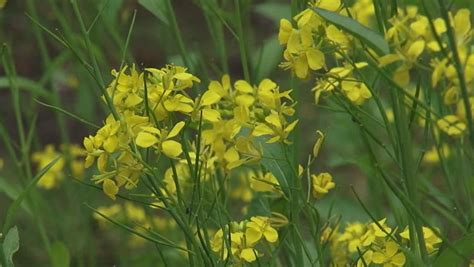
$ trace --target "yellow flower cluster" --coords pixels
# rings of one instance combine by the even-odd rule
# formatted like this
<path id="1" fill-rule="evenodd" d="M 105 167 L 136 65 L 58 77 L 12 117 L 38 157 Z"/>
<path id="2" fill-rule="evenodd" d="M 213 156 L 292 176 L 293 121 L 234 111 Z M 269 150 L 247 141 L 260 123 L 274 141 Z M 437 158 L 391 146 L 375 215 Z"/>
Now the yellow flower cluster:
<path id="1" fill-rule="evenodd" d="M 446 106 L 452 106 L 456 113 L 439 118 L 437 124 L 439 129 L 450 136 L 457 137 L 462 135 L 466 129 L 466 110 L 461 98 L 461 84 L 453 58 L 453 52 L 450 48 L 446 22 L 443 18 L 435 18 L 431 21 L 426 16 L 419 14 L 417 6 L 409 6 L 404 9 L 398 9 L 398 15 L 390 19 L 391 27 L 386 31 L 385 38 L 393 45 L 394 53 L 386 55 L 380 58 L 380 67 L 396 62 L 400 62 L 393 75 L 393 79 L 401 86 L 407 86 L 412 80 L 410 76 L 410 70 L 414 68 L 431 70 L 431 84 L 433 88 L 442 88 L 443 102 Z M 471 88 L 474 84 L 474 54 L 470 49 L 472 41 L 471 15 L 469 9 L 460 9 L 454 14 L 449 13 L 449 22 L 454 32 L 455 45 L 462 65 L 466 87 Z M 429 65 L 425 65 L 419 60 L 424 53 L 429 59 Z M 474 98 L 472 90 L 467 91 L 473 114 L 472 105 Z M 446 53 L 441 53 L 443 49 Z"/>
<path id="2" fill-rule="evenodd" d="M 368 99 L 372 97 L 371 93 L 365 84 L 356 78 L 354 70 L 367 66 L 367 63 L 363 62 L 352 64 L 343 58 L 342 53 L 346 53 L 350 48 L 352 37 L 335 26 L 328 24 L 311 9 L 314 7 L 324 9 L 347 16 L 347 10 L 342 8 L 341 1 L 337 0 L 318 0 L 314 2 L 309 2 L 309 7 L 298 14 L 293 19 L 297 27 L 294 28 L 290 21 L 283 19 L 280 22 L 279 40 L 281 44 L 286 46 L 283 54 L 285 61 L 280 66 L 285 69 L 292 69 L 298 78 L 305 79 L 310 75 L 310 71 L 319 71 L 318 76 L 324 76 L 318 79 L 314 88 L 316 104 L 318 102 L 321 94 L 326 92 L 330 92 L 340 88 L 342 93 L 352 102 L 357 105 L 361 105 Z M 357 1 L 350 9 L 351 15 L 362 23 L 368 24 L 370 19 L 374 12 L 372 1 L 366 0 L 364 1 Z M 322 69 L 327 69 L 326 58 L 331 56 L 343 66 L 339 66 L 332 68 L 326 72 L 321 72 Z"/>
<path id="3" fill-rule="evenodd" d="M 233 263 L 253 262 L 260 256 L 264 255 L 258 251 L 256 247 L 258 244 L 263 242 L 274 243 L 278 241 L 278 232 L 275 228 L 281 227 L 286 225 L 288 221 L 283 215 L 274 213 L 275 217 L 256 216 L 244 221 L 231 223 L 223 229 L 219 229 L 214 235 L 211 241 L 211 249 L 215 252 L 224 260 L 228 259 L 231 256 Z"/>
<path id="4" fill-rule="evenodd" d="M 47 144 L 42 151 L 37 151 L 32 154 L 32 162 L 36 164 L 38 172 L 40 171 L 48 165 L 54 160 L 59 157 L 59 158 L 54 164 L 40 179 L 36 185 L 44 189 L 51 189 L 57 187 L 66 175 L 66 156 L 70 156 L 70 166 L 73 178 L 82 179 L 84 171 L 84 166 L 82 162 L 86 152 L 78 145 L 67 145 L 69 146 L 62 145 L 60 151 L 57 151 L 53 144 Z"/>
<path id="5" fill-rule="evenodd" d="M 280 92 L 278 85 L 269 79 L 264 79 L 256 86 L 250 85 L 247 81 L 239 80 L 232 85 L 229 75 L 224 75 L 220 81 L 211 81 L 206 92 L 201 97 L 201 108 L 203 116 L 209 123 L 203 127 L 202 137 L 205 145 L 210 147 L 219 162 L 223 162 L 226 169 L 232 169 L 246 163 L 257 162 L 261 157 L 261 151 L 254 141 L 255 137 L 263 136 L 268 137 L 267 143 L 282 142 L 289 144 L 288 136 L 297 124 L 297 120 L 290 122 L 290 118 L 294 113 L 294 102 L 290 95 L 291 90 Z"/>
<path id="6" fill-rule="evenodd" d="M 91 167 L 95 162 L 99 173 L 92 177 L 95 182 L 102 185 L 104 193 L 114 200 L 121 187 L 128 189 L 136 187 L 140 177 L 147 169 L 140 148 L 153 153 L 157 160 L 162 156 L 176 161 L 176 170 L 180 172 L 179 179 L 184 181 L 190 176 L 188 163 L 195 164 L 197 152 L 201 163 L 207 167 L 200 172 L 202 180 L 214 173 L 217 168 L 226 172 L 245 164 L 258 162 L 261 157 L 260 141 L 256 142 L 256 138 L 265 137 L 267 143 L 280 142 L 290 144 L 288 137 L 298 122 L 289 120 L 294 113 L 295 103 L 290 95 L 291 90 L 280 91 L 278 85 L 269 79 L 262 80 L 258 85 L 254 86 L 243 80 L 239 80 L 232 84 L 229 75 L 224 75 L 220 81 L 211 81 L 207 89 L 201 95 L 194 97 L 186 90 L 201 81 L 182 67 L 170 65 L 161 69 L 147 68 L 141 73 L 134 67 L 125 67 L 119 72 L 113 70 L 112 74 L 115 78 L 106 89 L 116 113 L 109 114 L 103 126 L 94 135 L 84 138 L 84 146 L 87 152 L 85 167 Z M 194 141 L 182 142 L 182 133 L 185 129 L 196 130 L 201 138 L 199 144 Z M 170 166 L 164 178 L 164 183 L 168 193 L 175 193 L 173 172 Z M 188 149 L 185 156 L 183 152 L 183 144 Z"/>
<path id="7" fill-rule="evenodd" d="M 409 240 L 409 232 L 408 228 L 396 235 L 396 229 L 392 230 L 386 223 L 385 217 L 377 222 L 365 223 L 356 222 L 348 223 L 341 233 L 338 231 L 339 225 L 334 228 L 328 227 L 323 231 L 322 238 L 322 243 L 328 243 L 331 254 L 331 261 L 334 266 L 345 266 L 350 264 L 353 259 L 357 259 L 357 266 L 369 266 L 372 264 L 379 264 L 383 266 L 404 266 L 406 259 L 401 246 L 405 246 L 407 240 Z M 428 227 L 423 227 L 423 233 L 426 246 L 428 253 L 432 254 L 437 251 L 437 246 L 441 243 L 441 239 Z"/>
<path id="8" fill-rule="evenodd" d="M 87 150 L 86 167 L 91 167 L 96 161 L 99 174 L 93 176 L 94 182 L 102 184 L 104 192 L 113 200 L 122 186 L 128 189 L 135 188 L 144 168 L 137 147 L 152 149 L 158 155 L 164 155 L 170 158 L 177 158 L 182 152 L 182 145 L 175 140 L 186 123 L 179 122 L 172 126 L 172 118 L 179 114 L 191 115 L 193 108 L 193 102 L 184 90 L 192 87 L 194 83 L 199 82 L 198 78 L 186 72 L 186 68 L 175 66 L 167 66 L 161 69 L 148 68 L 141 74 L 132 66 L 127 74 L 128 67 L 124 67 L 120 72 L 113 70 L 111 74 L 115 77 L 106 90 L 112 101 L 116 116 L 110 114 L 107 118 L 103 127 L 99 129 L 95 135 L 84 138 L 84 146 Z"/>

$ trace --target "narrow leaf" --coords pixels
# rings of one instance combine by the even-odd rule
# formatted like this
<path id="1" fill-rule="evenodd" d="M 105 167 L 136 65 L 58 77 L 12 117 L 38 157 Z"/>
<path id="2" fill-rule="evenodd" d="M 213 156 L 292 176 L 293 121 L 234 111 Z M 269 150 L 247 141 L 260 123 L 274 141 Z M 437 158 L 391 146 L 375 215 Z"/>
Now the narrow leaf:
<path id="1" fill-rule="evenodd" d="M 383 37 L 371 29 L 348 17 L 333 12 L 318 8 L 312 7 L 313 11 L 329 22 L 341 28 L 350 33 L 356 37 L 365 44 L 380 53 L 381 55 L 388 54 L 390 51 L 389 45 Z"/>
<path id="2" fill-rule="evenodd" d="M 15 200 L 18 196 L 20 193 L 19 194 L 19 189 L 15 186 L 11 184 L 8 182 L 6 177 L 0 176 L 0 192 L 3 192 L 6 196 L 12 200 Z M 28 206 L 24 203 L 21 206 L 27 213 L 32 214 L 31 211 Z"/>
<path id="3" fill-rule="evenodd" d="M 23 200 L 27 197 L 28 193 L 32 190 L 40 179 L 60 158 L 60 156 L 58 156 L 40 171 L 29 183 L 7 210 L 7 212 L 3 226 L 3 232 L 7 232 L 6 231 L 9 227 L 17 210 L 20 206 Z"/>
<path id="4" fill-rule="evenodd" d="M 114 220 L 100 212 L 86 203 L 84 203 L 87 207 L 108 221 L 131 233 L 143 238 L 144 239 L 152 242 L 156 244 L 156 245 L 160 245 L 173 248 L 184 251 L 192 253 L 195 253 L 185 248 L 183 248 L 175 244 L 170 243 L 161 241 L 137 231 L 131 227 L 128 226 L 115 220 Z"/>
<path id="5" fill-rule="evenodd" d="M 166 8 L 165 3 L 163 0 L 139 0 L 138 3 L 153 14 L 156 17 L 165 24 L 169 26 L 169 22 L 165 12 Z"/>
<path id="6" fill-rule="evenodd" d="M 101 127 L 89 121 L 63 109 L 62 108 L 47 104 L 36 99 L 34 100 L 39 104 L 52 109 L 59 112 L 64 114 L 77 120 L 94 128 L 98 129 Z"/>
<path id="7" fill-rule="evenodd" d="M 51 246 L 51 263 L 52 267 L 69 267 L 70 265 L 70 255 L 69 250 L 63 242 L 59 241 L 55 241 Z"/>
<path id="8" fill-rule="evenodd" d="M 474 253 L 474 233 L 470 233 L 456 241 L 453 245 L 454 250 L 448 247 L 443 250 L 439 255 L 435 261 L 434 267 L 455 266 L 467 266 L 468 262 L 466 262 Z M 463 259 L 459 253 L 465 257 Z"/>

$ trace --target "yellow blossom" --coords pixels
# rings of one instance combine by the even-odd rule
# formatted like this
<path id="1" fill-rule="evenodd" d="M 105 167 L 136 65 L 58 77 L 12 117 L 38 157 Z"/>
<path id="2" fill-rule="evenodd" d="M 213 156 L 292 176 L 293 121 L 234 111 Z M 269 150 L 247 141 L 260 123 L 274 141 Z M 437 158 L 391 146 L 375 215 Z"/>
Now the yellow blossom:
<path id="1" fill-rule="evenodd" d="M 442 239 L 436 235 L 432 229 L 424 226 L 422 228 L 423 236 L 425 243 L 426 248 L 428 253 L 433 253 L 437 250 L 437 246 L 442 242 Z M 405 239 L 408 240 L 410 239 L 410 232 L 408 226 L 404 231 L 400 233 L 400 236 Z"/>
<path id="2" fill-rule="evenodd" d="M 437 121 L 437 126 L 444 132 L 450 136 L 457 137 L 461 136 L 464 132 L 466 129 L 466 124 L 459 119 L 460 118 L 455 115 L 447 115 Z"/>
<path id="3" fill-rule="evenodd" d="M 250 186 L 254 191 L 259 192 L 272 192 L 280 194 L 282 192 L 279 188 L 279 183 L 276 177 L 270 172 L 266 172 L 264 175 L 261 173 L 257 173 L 258 175 L 257 177 L 253 176 L 250 180 Z"/>
<path id="4" fill-rule="evenodd" d="M 270 221 L 268 217 L 260 216 L 255 216 L 250 218 L 250 222 L 246 223 L 246 228 L 245 235 L 248 243 L 252 245 L 256 243 L 264 237 L 267 241 L 273 243 L 278 240 L 278 232 L 271 226 Z"/>
<path id="5" fill-rule="evenodd" d="M 141 147 L 146 148 L 154 146 L 158 148 L 158 150 L 167 156 L 171 158 L 175 158 L 179 156 L 182 152 L 182 145 L 176 141 L 170 139 L 177 136 L 185 125 L 183 121 L 179 122 L 168 132 L 165 130 L 160 131 L 159 129 L 150 126 L 146 127 L 142 127 L 142 131 L 138 134 L 135 141 L 137 145 Z"/>
<path id="6" fill-rule="evenodd" d="M 280 115 L 273 111 L 272 113 L 265 117 L 265 123 L 257 123 L 257 124 L 252 133 L 252 135 L 257 137 L 262 136 L 268 135 L 272 136 L 266 143 L 272 143 L 282 141 L 286 143 L 291 143 L 287 139 L 289 135 L 296 126 L 298 120 L 293 121 L 292 123 L 288 124 L 284 121 Z"/>
<path id="7" fill-rule="evenodd" d="M 406 260 L 405 255 L 401 252 L 399 252 L 399 248 L 397 244 L 393 241 L 386 241 L 383 248 L 379 251 L 375 251 L 372 256 L 372 261 L 377 264 L 381 264 L 385 267 L 398 266 L 402 266 L 405 264 Z"/>
<path id="8" fill-rule="evenodd" d="M 331 174 L 327 173 L 322 173 L 318 175 L 311 175 L 312 181 L 312 188 L 313 196 L 318 199 L 322 198 L 325 195 L 332 189 L 336 186 L 334 182 L 333 181 Z"/>
<path id="9" fill-rule="evenodd" d="M 59 152 L 55 150 L 54 145 L 49 144 L 45 147 L 43 151 L 34 152 L 32 156 L 32 161 L 37 164 L 38 171 L 44 168 L 54 160 L 58 157 L 61 156 L 51 168 L 46 172 L 43 175 L 38 182 L 36 186 L 46 189 L 51 189 L 58 186 L 60 182 L 64 177 L 63 169 L 65 165 L 65 161 Z"/>

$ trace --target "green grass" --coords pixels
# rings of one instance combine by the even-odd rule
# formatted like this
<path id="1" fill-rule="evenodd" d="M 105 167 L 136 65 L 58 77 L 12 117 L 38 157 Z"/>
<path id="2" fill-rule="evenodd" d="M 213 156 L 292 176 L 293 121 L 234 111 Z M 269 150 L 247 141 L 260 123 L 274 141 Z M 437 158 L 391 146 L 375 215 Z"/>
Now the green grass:
<path id="1" fill-rule="evenodd" d="M 322 23 L 313 29 L 311 48 L 325 53 L 325 68 L 309 70 L 308 78 L 298 79 L 293 70 L 285 70 L 278 65 L 284 61 L 283 52 L 290 44 L 281 44 L 279 38 L 280 19 L 288 19 L 297 28 L 295 16 L 308 7 L 306 1 L 197 0 L 193 1 L 150 0 L 130 1 L 103 0 L 27 1 L 8 1 L 0 13 L 0 19 L 6 26 L 0 29 L 1 43 L 0 95 L 0 141 L 0 219 L 3 234 L 0 238 L 0 261 L 2 266 L 102 266 L 106 265 L 129 266 L 225 266 L 238 262 L 246 266 L 327 266 L 348 246 L 339 237 L 349 223 L 369 224 L 387 235 L 368 245 L 360 245 L 345 259 L 354 264 L 369 251 L 380 251 L 391 240 L 406 258 L 406 266 L 467 266 L 473 252 L 474 185 L 473 181 L 474 131 L 472 112 L 459 115 L 459 109 L 472 110 L 473 84 L 469 58 L 472 54 L 472 28 L 462 44 L 459 39 L 461 25 L 448 26 L 443 34 L 433 34 L 438 18 L 447 24 L 461 7 L 473 11 L 471 1 L 398 1 L 376 2 L 367 27 L 356 21 L 357 10 L 348 7 L 359 1 L 347 1 L 335 12 L 315 7 L 307 10 Z M 233 83 L 241 79 L 257 87 L 262 79 L 269 78 L 278 84 L 280 93 L 290 89 L 292 100 L 282 98 L 285 105 L 295 102 L 294 113 L 278 115 L 284 126 L 298 119 L 297 129 L 274 144 L 267 144 L 268 135 L 252 136 L 260 124 L 269 124 L 270 110 L 280 110 L 280 106 L 267 109 L 257 100 L 248 107 L 252 114 L 234 136 L 224 138 L 226 156 L 221 156 L 213 144 L 206 143 L 211 132 L 221 131 L 206 116 L 207 108 L 219 113 L 221 123 L 234 117 L 239 90 L 235 85 L 229 95 L 210 105 L 203 104 L 211 80 L 220 82 L 223 74 L 230 74 Z M 105 125 L 109 114 L 129 135 L 127 141 L 121 140 L 120 153 L 127 152 L 141 167 L 136 188 L 121 188 L 113 201 L 102 180 L 119 178 L 107 176 L 118 168 L 121 158 L 118 152 L 109 153 L 106 172 L 96 166 L 83 170 L 84 154 L 77 152 L 84 139 Z M 429 40 L 441 47 L 439 51 L 424 50 L 412 63 L 404 54 L 398 62 L 379 67 L 380 57 L 391 53 L 401 55 L 414 42 L 413 35 L 398 43 L 387 38 L 386 32 L 394 23 L 392 15 L 409 4 L 418 5 L 418 13 L 427 17 L 426 34 L 415 40 Z M 144 97 L 133 111 L 161 131 L 157 143 L 149 147 L 139 146 L 137 133 L 145 130 L 124 126 L 128 118 L 117 98 L 124 86 L 116 84 L 110 71 L 133 65 L 142 75 L 135 85 Z M 247 241 L 252 216 L 278 217 L 274 211 L 288 219 L 284 225 L 272 224 L 278 231 L 278 242 L 258 241 L 253 263 L 236 254 L 226 259 L 222 250 L 214 251 L 216 241 L 230 247 L 239 228 Z M 167 64 L 181 65 L 201 80 L 190 89 L 173 90 L 156 98 L 156 86 L 180 82 L 173 75 L 157 80 L 152 68 L 162 68 Z M 191 112 L 169 112 L 166 119 L 160 118 L 156 108 L 167 105 L 167 98 L 179 94 L 194 100 Z M 313 192 L 315 175 L 330 172 L 337 186 L 321 199 Z M 354 102 L 344 85 L 354 79 L 372 95 L 362 103 Z M 439 127 L 452 114 L 456 114 L 465 128 L 460 135 L 449 134 Z M 435 87 L 431 80 L 434 59 L 445 59 L 450 68 Z M 180 141 L 180 159 L 165 155 L 164 140 Z M 256 160 L 236 142 L 250 137 L 262 159 Z M 63 164 L 53 188 L 45 190 L 40 178 L 52 176 L 59 161 Z M 408 85 L 403 85 L 394 73 L 406 63 L 410 68 Z M 231 149 L 241 158 L 251 160 L 229 171 Z M 327 81 L 332 90 L 323 92 L 319 103 L 315 103 L 313 89 Z M 317 130 L 324 132 L 324 142 L 318 155 L 312 154 Z M 434 253 L 423 232 L 430 231 L 441 240 Z M 457 103 L 446 104 L 446 89 L 457 87 Z M 176 137 L 164 138 L 179 120 L 186 125 Z M 337 67 L 352 68 L 347 77 L 339 77 L 330 70 Z M 279 192 L 256 192 L 256 181 Z M 340 31 L 339 39 L 329 38 L 330 24 Z M 54 156 L 43 151 L 49 143 L 55 146 Z M 340 44 L 341 36 L 350 38 L 349 48 Z M 409 240 L 401 239 L 400 232 L 409 228 Z M 254 170 L 263 171 L 261 176 L 243 176 Z M 267 181 L 264 173 L 271 173 L 276 180 Z M 389 231 L 378 221 L 386 217 Z M 215 239 L 217 229 L 223 229 L 223 237 Z M 127 73 L 118 73 L 116 79 L 127 79 Z M 364 68 L 355 67 L 361 60 L 368 63 Z M 245 201 L 245 194 L 250 192 L 253 198 Z M 238 245 L 255 248 L 244 241 Z M 115 206 L 117 213 L 105 209 Z M 409 26 L 399 31 L 411 31 Z M 299 29 L 292 34 L 304 33 Z"/>

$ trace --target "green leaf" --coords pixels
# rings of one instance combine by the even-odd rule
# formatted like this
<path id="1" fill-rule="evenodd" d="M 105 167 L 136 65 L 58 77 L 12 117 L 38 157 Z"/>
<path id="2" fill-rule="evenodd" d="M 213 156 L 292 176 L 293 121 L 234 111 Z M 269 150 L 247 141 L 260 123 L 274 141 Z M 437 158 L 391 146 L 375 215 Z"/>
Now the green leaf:
<path id="1" fill-rule="evenodd" d="M 19 189 L 15 186 L 7 182 L 7 178 L 2 176 L 0 176 L 0 192 L 6 193 L 5 194 L 6 196 L 12 200 L 14 200 L 18 197 L 19 193 Z M 31 211 L 28 206 L 24 203 L 21 206 L 24 210 L 30 214 L 32 214 Z"/>
<path id="2" fill-rule="evenodd" d="M 468 261 L 474 253 L 474 232 L 466 235 L 458 240 L 453 244 L 453 248 L 446 247 L 443 251 L 441 251 L 439 255 L 436 259 L 434 265 L 435 267 L 454 266 L 467 266 L 466 260 Z M 462 254 L 463 258 L 462 256 L 458 254 Z"/>
<path id="3" fill-rule="evenodd" d="M 97 129 L 101 128 L 101 127 L 79 116 L 65 110 L 57 106 L 50 105 L 40 101 L 41 100 L 35 99 L 36 102 L 41 105 L 52 109 L 56 111 L 66 115 L 77 120 L 94 128 Z"/>
<path id="4" fill-rule="evenodd" d="M 12 267 L 14 266 L 13 261 L 13 254 L 19 250 L 19 237 L 18 230 L 16 226 L 14 226 L 9 230 L 4 239 L 4 241 L 2 245 L 4 256 L 5 254 L 6 262 L 6 267 Z"/>
<path id="5" fill-rule="evenodd" d="M 64 243 L 60 241 L 55 241 L 51 246 L 50 258 L 51 258 L 52 267 L 69 267 L 70 265 L 70 254 L 68 249 Z"/>
<path id="6" fill-rule="evenodd" d="M 60 158 L 60 156 L 59 156 L 53 160 L 38 173 L 29 183 L 25 188 L 19 195 L 11 205 L 8 209 L 7 212 L 3 226 L 3 232 L 7 232 L 6 231 L 9 227 L 17 210 L 20 206 L 22 202 L 33 188 L 35 188 L 35 186 L 40 179 Z"/>
<path id="7" fill-rule="evenodd" d="M 266 2 L 261 4 L 256 5 L 255 10 L 258 13 L 270 19 L 276 23 L 280 23 L 278 22 L 283 18 L 287 18 L 287 19 L 291 18 L 291 8 L 289 4 L 282 3 Z"/>
<path id="8" fill-rule="evenodd" d="M 86 203 L 84 203 L 88 208 L 99 215 L 106 220 L 131 233 L 143 238 L 144 239 L 152 242 L 156 244 L 156 245 L 160 245 L 177 249 L 188 252 L 195 253 L 185 248 L 183 248 L 177 245 L 166 239 L 164 239 L 164 241 L 156 239 L 156 238 L 146 235 L 125 224 L 111 218 L 105 215 L 97 210 Z"/>
<path id="9" fill-rule="evenodd" d="M 277 179 L 285 195 L 289 196 L 290 187 L 293 183 L 294 175 L 294 171 L 285 156 L 284 146 L 279 143 L 273 143 L 271 144 L 265 143 L 266 139 L 267 138 L 261 137 L 256 139 L 259 145 L 260 145 L 263 152 L 263 156 L 261 162 L 265 169 L 273 174 Z"/>
<path id="10" fill-rule="evenodd" d="M 383 37 L 376 32 L 371 29 L 348 17 L 340 15 L 334 12 L 314 7 L 313 6 L 312 10 L 329 22 L 341 28 L 350 33 L 356 37 L 365 44 L 375 50 L 380 54 L 384 55 L 389 53 L 390 49 L 389 45 Z"/>
<path id="11" fill-rule="evenodd" d="M 96 16 L 100 16 L 102 12 L 102 17 L 110 23 L 117 23 L 117 21 L 119 14 L 121 8 L 123 4 L 123 0 L 107 0 L 103 1 L 98 1 L 96 2 L 98 11 L 98 15 Z"/>
<path id="12" fill-rule="evenodd" d="M 46 97 L 50 97 L 50 93 L 40 84 L 34 81 L 24 77 L 16 76 L 15 78 L 15 82 L 20 89 L 35 94 Z M 4 76 L 0 77 L 0 89 L 9 89 L 10 87 L 10 82 L 8 77 L 2 77 Z"/>
<path id="13" fill-rule="evenodd" d="M 139 0 L 138 3 L 143 6 L 143 7 L 149 11 L 161 21 L 165 24 L 169 26 L 169 22 L 165 12 L 166 8 L 165 2 L 162 0 Z"/>
<path id="14" fill-rule="evenodd" d="M 270 38 L 264 41 L 262 48 L 253 55 L 252 60 L 252 65 L 254 66 L 256 79 L 258 81 L 268 77 L 281 61 L 279 57 L 274 56 L 282 53 L 282 46 L 279 44 L 277 35 L 275 35 Z"/>

